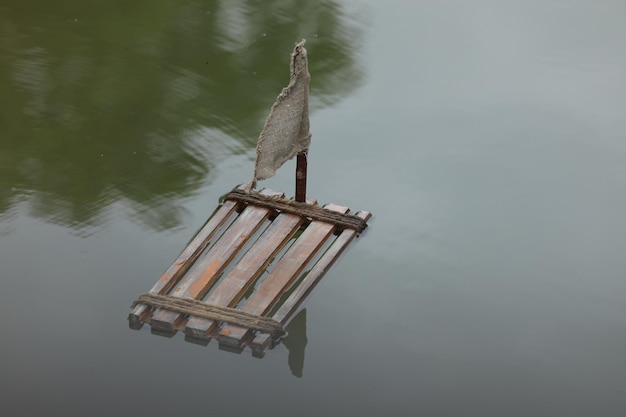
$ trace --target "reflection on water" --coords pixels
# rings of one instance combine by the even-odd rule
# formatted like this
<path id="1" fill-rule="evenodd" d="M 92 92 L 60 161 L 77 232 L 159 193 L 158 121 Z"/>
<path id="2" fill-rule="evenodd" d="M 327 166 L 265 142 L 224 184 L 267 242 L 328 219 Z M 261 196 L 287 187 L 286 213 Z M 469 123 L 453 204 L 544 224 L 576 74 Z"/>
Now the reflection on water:
<path id="1" fill-rule="evenodd" d="M 306 309 L 303 309 L 294 317 L 286 328 L 288 335 L 283 341 L 283 343 L 289 351 L 288 360 L 289 367 L 293 375 L 299 378 L 303 376 L 305 353 L 305 348 L 307 343 L 306 326 Z"/>
<path id="2" fill-rule="evenodd" d="M 183 209 L 176 201 L 192 194 L 204 181 L 211 181 L 217 163 L 225 156 L 249 151 L 253 148 L 264 119 L 279 90 L 288 82 L 288 57 L 294 43 L 304 37 L 307 41 L 312 79 L 311 93 L 313 109 L 334 103 L 354 90 L 363 79 L 351 45 L 359 42 L 360 30 L 347 21 L 339 5 L 332 1 L 313 2 L 299 1 L 278 2 L 272 9 L 263 2 L 196 1 L 176 2 L 144 0 L 122 9 L 105 1 L 88 5 L 73 0 L 53 7 L 47 2 L 26 6 L 23 2 L 11 1 L 0 7 L 0 87 L 2 91 L 0 121 L 0 219 L 21 201 L 26 201 L 30 215 L 78 229 L 101 223 L 110 204 L 121 200 L 135 220 L 157 230 L 179 225 Z"/>
<path id="3" fill-rule="evenodd" d="M 306 309 L 301 309 L 289 322 L 285 328 L 286 333 L 286 337 L 276 340 L 272 340 L 269 349 L 274 349 L 278 344 L 283 344 L 288 352 L 287 357 L 288 366 L 292 375 L 298 378 L 302 378 L 304 373 L 305 351 L 308 340 L 307 337 L 307 318 Z M 161 330 L 150 327 L 151 334 L 167 338 L 173 338 L 177 335 L 178 331 L 173 331 Z M 183 339 L 187 342 L 202 346 L 206 346 L 210 343 L 212 339 L 203 339 L 195 338 L 185 334 Z M 241 347 L 235 347 L 219 343 L 220 350 L 235 354 L 241 354 L 245 352 L 245 348 Z M 251 356 L 260 359 L 265 357 L 267 348 L 264 347 L 251 350 Z"/>

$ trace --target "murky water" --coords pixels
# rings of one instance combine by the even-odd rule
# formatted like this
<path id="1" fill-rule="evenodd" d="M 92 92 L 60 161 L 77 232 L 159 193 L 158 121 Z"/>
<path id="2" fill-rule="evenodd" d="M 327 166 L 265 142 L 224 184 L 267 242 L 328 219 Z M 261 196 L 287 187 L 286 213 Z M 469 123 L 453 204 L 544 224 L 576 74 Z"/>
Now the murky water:
<path id="1" fill-rule="evenodd" d="M 10 416 L 51 415 L 336 415 L 617 416 L 626 412 L 626 218 L 626 53 L 626 7 L 621 1 L 396 1 L 240 2 L 223 1 L 49 2 L 4 0 L 0 8 L 0 306 L 6 321 L 0 349 L 0 414 Z M 298 336 L 260 359 L 185 342 L 128 329 L 125 319 L 132 299 L 148 290 L 211 213 L 221 195 L 251 176 L 255 142 L 271 103 L 288 80 L 288 57 L 293 44 L 306 37 L 310 60 L 313 141 L 309 159 L 309 195 L 375 213 L 373 225 L 316 289 L 291 331 Z M 264 185 L 291 191 L 293 163 Z"/>

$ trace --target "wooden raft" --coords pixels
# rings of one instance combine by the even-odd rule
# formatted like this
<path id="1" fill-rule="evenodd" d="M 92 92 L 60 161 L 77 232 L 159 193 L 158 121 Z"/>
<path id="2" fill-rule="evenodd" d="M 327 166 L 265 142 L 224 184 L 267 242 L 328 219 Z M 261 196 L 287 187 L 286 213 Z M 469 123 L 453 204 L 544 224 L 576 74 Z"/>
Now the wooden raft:
<path id="1" fill-rule="evenodd" d="M 210 219 L 151 289 L 149 294 L 162 295 L 199 300 L 206 304 L 232 308 L 263 317 L 269 317 L 285 326 L 317 283 L 355 237 L 358 231 L 348 228 L 341 230 L 334 224 L 239 201 L 228 200 L 218 207 Z M 128 323 L 132 329 L 140 329 L 144 323 L 150 324 L 153 332 L 171 334 L 182 329 L 188 339 L 205 342 L 214 337 L 223 349 L 239 351 L 248 346 L 256 353 L 262 352 L 274 342 L 270 334 L 194 316 L 190 316 L 162 308 L 153 308 L 138 303 L 131 310 Z M 349 213 L 348 207 L 328 203 L 324 208 L 338 213 Z M 265 189 L 259 194 L 272 197 L 285 198 L 283 193 Z M 355 214 L 367 223 L 372 213 L 361 211 Z M 315 201 L 307 199 L 307 204 L 316 205 Z"/>

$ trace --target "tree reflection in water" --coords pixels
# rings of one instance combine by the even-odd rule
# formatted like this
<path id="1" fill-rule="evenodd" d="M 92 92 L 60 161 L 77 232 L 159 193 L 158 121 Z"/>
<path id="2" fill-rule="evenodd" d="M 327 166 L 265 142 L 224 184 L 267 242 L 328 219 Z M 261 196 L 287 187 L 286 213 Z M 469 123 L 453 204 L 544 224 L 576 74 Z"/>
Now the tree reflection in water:
<path id="1" fill-rule="evenodd" d="M 361 38 L 359 24 L 334 1 L 309 2 L 302 0 L 271 2 L 243 1 L 177 2 L 146 0 L 129 3 L 71 1 L 53 5 L 42 0 L 38 7 L 15 0 L 10 0 L 0 7 L 0 92 L 0 220 L 23 202 L 32 216 L 75 229 L 101 224 L 111 203 L 120 201 L 141 224 L 158 230 L 177 226 L 184 211 L 178 200 L 193 194 L 203 182 L 210 181 L 221 158 L 253 150 L 265 116 L 276 96 L 288 80 L 288 57 L 295 42 L 306 37 L 310 60 L 312 110 L 331 104 L 353 91 L 363 79 L 353 51 Z"/>

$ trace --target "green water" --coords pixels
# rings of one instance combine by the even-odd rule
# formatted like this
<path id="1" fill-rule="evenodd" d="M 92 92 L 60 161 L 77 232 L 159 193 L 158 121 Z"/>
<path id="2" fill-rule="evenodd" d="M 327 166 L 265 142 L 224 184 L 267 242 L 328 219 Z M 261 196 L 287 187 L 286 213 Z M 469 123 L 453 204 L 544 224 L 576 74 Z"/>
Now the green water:
<path id="1" fill-rule="evenodd" d="M 0 354 L 0 414 L 8 416 L 53 415 L 266 415 L 617 416 L 626 413 L 626 279 L 626 121 L 625 5 L 618 1 L 364 1 L 216 1 L 56 2 L 3 0 L 0 7 L 0 309 L 5 318 Z M 125 319 L 134 297 L 147 291 L 212 212 L 222 194 L 251 177 L 256 139 L 274 98 L 288 82 L 288 59 L 294 43 L 306 37 L 311 77 L 311 128 L 313 136 L 309 159 L 309 194 L 316 199 L 374 212 L 372 227 L 325 277 L 293 324 L 291 338 L 261 359 L 220 351 L 215 343 L 203 346 L 128 329 Z M 291 162 L 263 185 L 292 192 L 294 166 Z"/>

